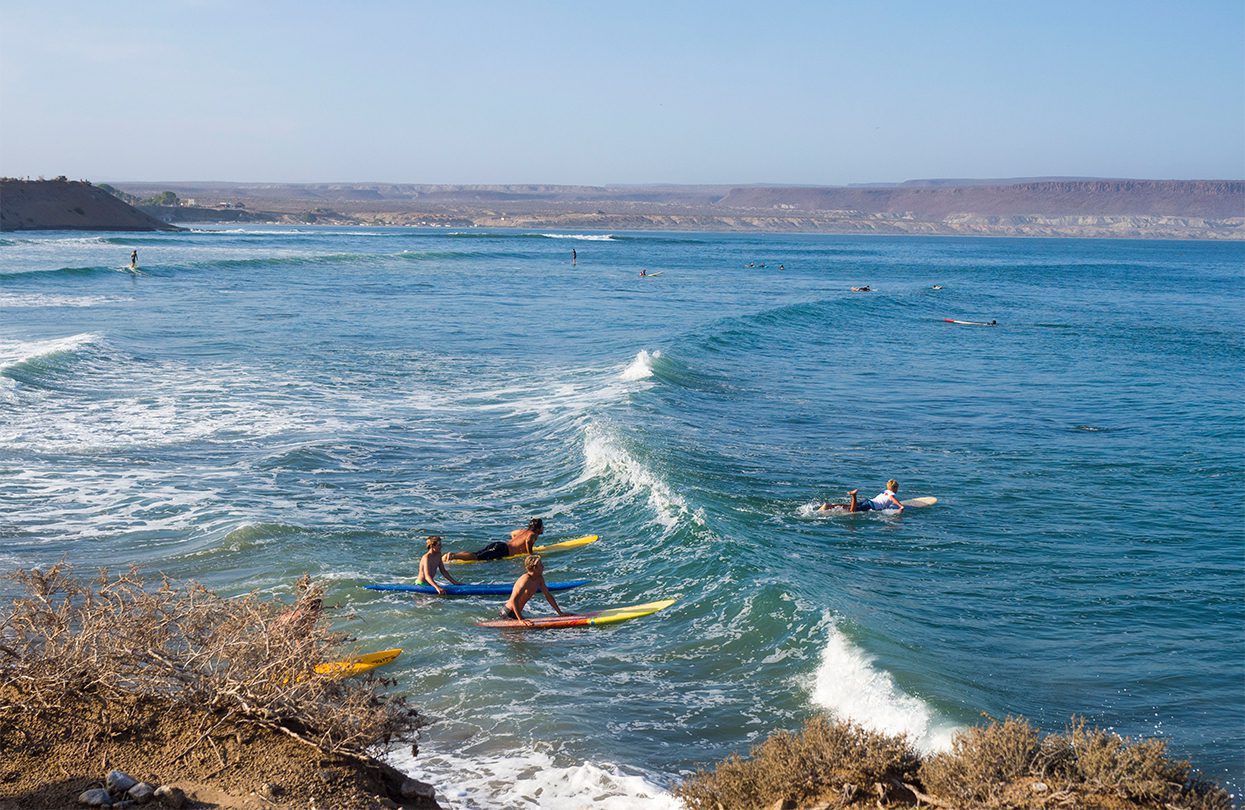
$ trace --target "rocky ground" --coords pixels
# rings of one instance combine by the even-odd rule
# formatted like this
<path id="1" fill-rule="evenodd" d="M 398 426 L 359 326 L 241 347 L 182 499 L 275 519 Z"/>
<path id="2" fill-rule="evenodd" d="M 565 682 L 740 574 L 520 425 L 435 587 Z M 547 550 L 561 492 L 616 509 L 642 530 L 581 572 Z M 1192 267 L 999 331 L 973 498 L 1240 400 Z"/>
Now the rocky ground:
<path id="1" fill-rule="evenodd" d="M 330 756 L 280 731 L 232 722 L 204 711 L 146 701 L 104 707 L 85 700 L 79 705 L 66 708 L 63 728 L 9 729 L 0 759 L 0 810 L 39 810 L 90 805 L 83 799 L 100 801 L 100 790 L 113 808 L 139 806 L 123 789 L 107 794 L 109 771 L 118 770 L 155 791 L 166 787 L 164 797 L 151 796 L 142 803 L 152 806 L 265 810 L 284 807 L 365 810 L 384 808 L 436 808 L 433 787 L 415 781 L 379 761 Z M 177 804 L 177 795 L 184 796 L 184 804 Z"/>

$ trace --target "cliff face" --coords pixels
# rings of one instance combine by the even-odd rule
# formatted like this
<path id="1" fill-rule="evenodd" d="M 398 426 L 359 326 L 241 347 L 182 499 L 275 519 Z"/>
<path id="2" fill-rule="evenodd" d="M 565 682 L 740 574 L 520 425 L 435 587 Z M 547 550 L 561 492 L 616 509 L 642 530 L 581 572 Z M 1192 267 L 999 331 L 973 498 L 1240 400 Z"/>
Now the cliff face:
<path id="1" fill-rule="evenodd" d="M 718 204 L 724 207 L 748 209 L 781 208 L 809 211 L 853 211 L 869 214 L 906 214 L 922 218 L 939 218 L 968 214 L 987 217 L 1147 216 L 1224 219 L 1245 216 L 1245 181 L 1221 181 L 1086 180 L 949 187 L 899 187 L 793 188 L 749 187 L 732 189 Z"/>
<path id="2" fill-rule="evenodd" d="M 173 231 L 180 229 L 149 216 L 90 183 L 60 179 L 47 181 L 26 181 L 6 178 L 0 180 L 0 231 L 37 230 Z"/>

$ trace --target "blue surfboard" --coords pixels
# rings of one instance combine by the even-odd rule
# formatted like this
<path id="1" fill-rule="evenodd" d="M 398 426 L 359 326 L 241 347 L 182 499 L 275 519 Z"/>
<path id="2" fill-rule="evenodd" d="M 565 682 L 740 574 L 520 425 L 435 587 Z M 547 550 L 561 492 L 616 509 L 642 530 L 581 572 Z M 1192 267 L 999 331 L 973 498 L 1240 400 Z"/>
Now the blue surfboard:
<path id="1" fill-rule="evenodd" d="M 448 595 L 458 596 L 471 595 L 509 595 L 513 589 L 513 583 L 489 583 L 457 585 L 446 583 L 442 585 Z M 437 594 L 436 590 L 431 585 L 423 584 L 372 584 L 363 586 L 367 590 L 397 592 L 408 592 L 428 594 Z M 592 580 L 583 579 L 563 582 L 547 582 L 550 591 L 561 591 L 589 584 Z"/>

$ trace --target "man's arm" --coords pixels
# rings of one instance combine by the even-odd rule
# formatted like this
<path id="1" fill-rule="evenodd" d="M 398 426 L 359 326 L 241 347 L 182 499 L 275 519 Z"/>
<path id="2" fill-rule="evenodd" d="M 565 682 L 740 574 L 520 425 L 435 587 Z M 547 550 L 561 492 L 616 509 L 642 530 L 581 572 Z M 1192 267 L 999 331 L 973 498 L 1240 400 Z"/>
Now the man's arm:
<path id="1" fill-rule="evenodd" d="M 439 562 L 439 569 L 445 576 L 448 581 L 456 585 L 461 585 L 462 583 L 456 580 L 450 573 L 445 564 L 444 556 Z"/>
<path id="2" fill-rule="evenodd" d="M 559 607 L 552 593 L 548 588 L 542 577 L 540 585 L 540 589 L 550 604 L 554 609 L 558 616 L 563 616 L 568 615 Z"/>

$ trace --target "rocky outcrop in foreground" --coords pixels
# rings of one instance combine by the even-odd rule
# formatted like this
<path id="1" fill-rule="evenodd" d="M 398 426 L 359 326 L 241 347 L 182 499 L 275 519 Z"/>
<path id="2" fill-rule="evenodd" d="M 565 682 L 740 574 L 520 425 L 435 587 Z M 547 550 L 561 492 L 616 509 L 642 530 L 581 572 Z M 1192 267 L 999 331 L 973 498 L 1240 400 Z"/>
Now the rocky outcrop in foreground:
<path id="1" fill-rule="evenodd" d="M 0 182 L 0 231 L 33 230 L 172 231 L 181 229 L 147 215 L 103 190 L 85 181 L 69 181 L 64 178 L 34 181 L 3 178 Z"/>

